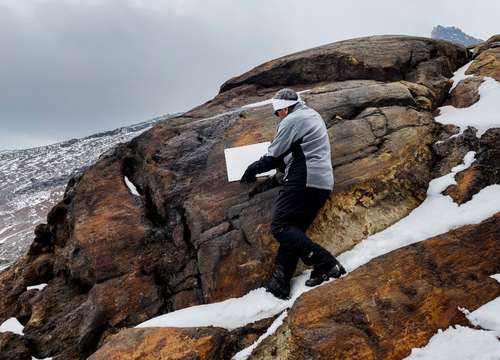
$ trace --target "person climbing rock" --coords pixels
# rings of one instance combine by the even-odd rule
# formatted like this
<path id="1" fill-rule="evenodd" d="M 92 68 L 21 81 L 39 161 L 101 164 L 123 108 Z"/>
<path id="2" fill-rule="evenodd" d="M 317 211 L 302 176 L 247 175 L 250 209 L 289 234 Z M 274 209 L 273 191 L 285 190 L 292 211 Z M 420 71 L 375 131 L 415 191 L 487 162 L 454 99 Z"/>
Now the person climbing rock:
<path id="1" fill-rule="evenodd" d="M 277 168 L 284 169 L 283 185 L 274 203 L 271 227 L 272 234 L 280 245 L 275 260 L 273 269 L 265 285 L 266 290 L 281 299 L 288 299 L 290 294 L 290 282 L 300 257 L 306 265 L 313 267 L 310 277 L 306 282 L 306 286 L 316 286 L 331 278 L 338 278 L 346 272 L 342 265 L 325 249 L 311 240 L 305 233 L 317 214 L 328 198 L 333 188 L 334 181 L 331 160 L 330 143 L 325 123 L 320 114 L 306 105 L 293 89 L 285 88 L 278 91 L 272 99 L 273 108 L 280 121 L 276 136 L 270 145 L 266 154 L 257 161 L 249 165 L 241 179 L 242 183 L 256 182 L 256 175 Z"/>

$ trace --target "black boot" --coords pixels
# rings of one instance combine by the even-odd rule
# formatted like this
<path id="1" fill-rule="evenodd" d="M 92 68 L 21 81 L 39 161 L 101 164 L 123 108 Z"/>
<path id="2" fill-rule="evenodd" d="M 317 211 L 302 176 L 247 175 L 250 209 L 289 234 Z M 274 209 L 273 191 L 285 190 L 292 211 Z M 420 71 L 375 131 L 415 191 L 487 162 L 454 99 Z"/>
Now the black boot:
<path id="1" fill-rule="evenodd" d="M 345 274 L 346 272 L 345 268 L 338 262 L 328 270 L 324 271 L 319 269 L 315 269 L 311 272 L 310 279 L 306 280 L 305 285 L 309 287 L 313 287 L 318 285 L 332 278 L 338 278 Z"/>
<path id="2" fill-rule="evenodd" d="M 289 299 L 290 289 L 290 278 L 287 273 L 285 266 L 279 264 L 275 264 L 274 268 L 267 281 L 265 285 L 265 289 L 276 297 L 285 300 Z"/>
<path id="3" fill-rule="evenodd" d="M 298 232 L 293 228 L 288 227 L 272 233 L 280 244 L 274 263 L 274 268 L 265 285 L 266 290 L 278 298 L 288 300 L 290 296 L 290 282 L 298 262 L 301 251 L 302 237 L 305 235 L 299 231 Z"/>
<path id="4" fill-rule="evenodd" d="M 314 287 L 331 278 L 338 278 L 346 273 L 346 271 L 342 265 L 324 248 L 317 244 L 313 243 L 307 254 L 301 258 L 306 265 L 313 265 L 314 267 L 309 279 L 305 282 L 306 286 Z"/>

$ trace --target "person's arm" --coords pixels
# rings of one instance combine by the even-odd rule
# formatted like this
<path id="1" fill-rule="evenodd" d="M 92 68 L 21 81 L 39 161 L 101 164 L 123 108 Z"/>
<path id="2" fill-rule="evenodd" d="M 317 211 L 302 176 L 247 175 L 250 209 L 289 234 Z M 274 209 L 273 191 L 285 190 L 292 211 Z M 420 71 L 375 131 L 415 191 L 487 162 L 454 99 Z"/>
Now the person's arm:
<path id="1" fill-rule="evenodd" d="M 283 120 L 278 129 L 278 132 L 268 149 L 267 153 L 258 160 L 248 166 L 240 182 L 252 182 L 256 181 L 256 175 L 280 167 L 284 167 L 283 158 L 290 152 L 291 146 L 298 136 L 291 118 L 286 120 Z"/>

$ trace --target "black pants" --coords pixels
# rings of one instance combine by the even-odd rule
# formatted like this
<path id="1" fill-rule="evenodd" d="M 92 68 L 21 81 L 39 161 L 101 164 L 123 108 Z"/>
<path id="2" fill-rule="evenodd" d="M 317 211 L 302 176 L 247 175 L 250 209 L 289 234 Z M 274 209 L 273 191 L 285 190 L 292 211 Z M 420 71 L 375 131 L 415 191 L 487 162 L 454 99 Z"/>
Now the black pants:
<path id="1" fill-rule="evenodd" d="M 328 198 L 330 194 L 329 190 L 305 187 L 290 187 L 284 186 L 280 191 L 274 205 L 271 229 L 273 235 L 280 245 L 274 264 L 284 266 L 287 277 L 291 278 L 296 267 L 299 257 L 307 265 L 313 265 L 326 257 L 332 257 L 327 251 L 317 244 L 316 244 L 304 233 L 314 220 L 317 214 Z"/>

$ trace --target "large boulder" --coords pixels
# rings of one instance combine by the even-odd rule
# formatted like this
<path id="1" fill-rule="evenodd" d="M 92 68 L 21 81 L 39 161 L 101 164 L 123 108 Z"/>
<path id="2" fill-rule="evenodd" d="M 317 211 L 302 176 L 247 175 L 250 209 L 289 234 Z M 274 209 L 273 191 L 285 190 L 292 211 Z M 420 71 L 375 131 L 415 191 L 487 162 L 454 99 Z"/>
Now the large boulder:
<path id="1" fill-rule="evenodd" d="M 466 74 L 473 74 L 481 76 L 488 76 L 500 81 L 500 35 L 496 35 L 479 45 L 474 53 L 474 63 L 467 69 Z"/>
<path id="2" fill-rule="evenodd" d="M 218 328 L 145 328 L 133 329 L 127 329 L 111 337 L 109 341 L 97 352 L 88 358 L 90 360 L 154 360 L 158 359 L 171 360 L 187 360 L 196 359 L 200 360 L 223 359 L 228 359 L 231 352 L 231 347 L 227 344 L 228 331 Z"/>
<path id="3" fill-rule="evenodd" d="M 252 354 L 251 359 L 402 359 L 409 355 L 412 348 L 424 346 L 437 331 L 455 324 L 468 325 L 467 319 L 458 307 L 464 307 L 472 311 L 500 295 L 500 285 L 489 276 L 500 272 L 500 212 L 478 225 L 466 226 L 446 234 L 386 254 L 357 269 L 345 277 L 302 295 L 293 306 L 283 324 L 274 335 L 266 339 Z"/>
<path id="4" fill-rule="evenodd" d="M 309 84 L 356 79 L 369 79 L 387 81 L 407 80 L 425 85 L 433 90 L 438 90 L 437 97 L 442 98 L 444 93 L 439 82 L 446 80 L 454 70 L 454 63 L 462 61 L 466 56 L 465 49 L 458 51 L 447 42 L 406 36 L 373 36 L 342 41 L 289 55 L 263 64 L 242 75 L 238 76 L 227 81 L 221 86 L 221 93 L 243 85 L 253 84 L 266 87 L 279 85 L 284 86 Z M 431 75 L 431 69 L 436 71 Z"/>
<path id="5" fill-rule="evenodd" d="M 466 48 L 441 41 L 405 36 L 377 36 L 340 42 L 289 56 L 261 66 L 225 83 L 215 98 L 185 114 L 161 123 L 133 140 L 106 153 L 82 175 L 70 180 L 62 201 L 50 211 L 46 225 L 40 226 L 29 253 L 1 275 L 0 320 L 16 315 L 26 323 L 25 334 L 33 343 L 34 355 L 39 358 L 57 356 L 58 360 L 84 358 L 104 343 L 104 339 L 119 331 L 159 314 L 194 305 L 240 296 L 261 285 L 272 264 L 276 245 L 269 232 L 272 204 L 277 192 L 265 179 L 254 185 L 227 182 L 223 148 L 272 140 L 278 122 L 269 105 L 240 107 L 247 104 L 268 99 L 279 87 L 290 86 L 303 91 L 303 99 L 324 116 L 330 134 L 336 186 L 334 192 L 309 231 L 310 236 L 335 253 L 345 250 L 369 235 L 382 230 L 405 216 L 424 199 L 435 161 L 431 146 L 437 133 L 431 111 L 441 105 L 450 87 L 452 73 L 470 59 Z M 48 282 L 44 290 L 27 293 L 25 286 Z M 139 197 L 128 188 L 128 180 L 136 186 Z"/>
<path id="6" fill-rule="evenodd" d="M 203 359 L 229 359 L 240 350 L 250 345 L 267 330 L 275 318 L 267 318 L 230 331 L 221 328 L 213 327 L 185 328 L 131 328 L 122 330 L 118 334 L 108 337 L 102 347 L 87 359 L 91 360 L 137 360 L 174 359 L 178 360 Z"/>

